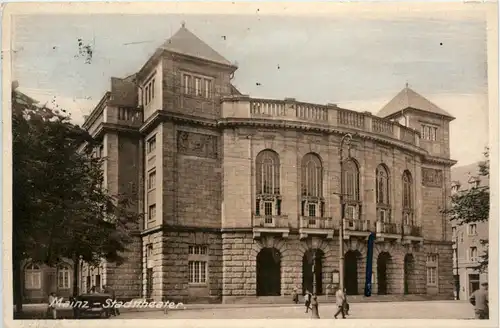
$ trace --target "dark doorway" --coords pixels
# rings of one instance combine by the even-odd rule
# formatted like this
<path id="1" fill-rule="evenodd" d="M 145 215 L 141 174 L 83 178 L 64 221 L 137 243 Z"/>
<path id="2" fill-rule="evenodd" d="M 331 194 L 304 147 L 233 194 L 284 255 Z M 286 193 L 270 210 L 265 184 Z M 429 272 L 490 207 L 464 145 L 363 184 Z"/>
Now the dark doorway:
<path id="1" fill-rule="evenodd" d="M 322 268 L 322 264 L 324 256 L 324 251 L 317 249 L 305 251 L 303 258 L 302 275 L 303 273 L 302 287 L 303 295 L 307 289 L 312 293 L 314 292 L 313 277 L 313 261 L 314 263 L 314 274 L 316 278 L 316 291 L 317 295 L 323 295 L 322 282 L 322 275 L 323 277 Z M 314 261 L 314 254 L 316 254 L 316 257 Z"/>
<path id="2" fill-rule="evenodd" d="M 146 297 L 147 299 L 151 299 L 152 298 L 153 286 L 153 268 L 147 268 L 146 273 Z"/>
<path id="3" fill-rule="evenodd" d="M 281 296 L 281 254 L 276 248 L 264 248 L 258 253 L 256 262 L 257 280 L 257 296 Z"/>
<path id="4" fill-rule="evenodd" d="M 414 270 L 415 266 L 415 262 L 414 258 L 412 254 L 406 254 L 404 260 L 404 294 L 414 294 L 416 293 L 415 289 L 416 287 L 415 274 Z"/>
<path id="5" fill-rule="evenodd" d="M 344 257 L 344 284 L 346 291 L 346 295 L 359 295 L 358 288 L 358 262 L 361 256 L 361 254 L 357 251 L 348 251 Z"/>
<path id="6" fill-rule="evenodd" d="M 386 252 L 381 252 L 383 253 L 380 253 L 377 259 L 377 278 L 378 294 L 380 295 L 384 295 L 388 294 L 388 267 L 390 263 L 391 259 L 391 258 L 390 254 Z"/>

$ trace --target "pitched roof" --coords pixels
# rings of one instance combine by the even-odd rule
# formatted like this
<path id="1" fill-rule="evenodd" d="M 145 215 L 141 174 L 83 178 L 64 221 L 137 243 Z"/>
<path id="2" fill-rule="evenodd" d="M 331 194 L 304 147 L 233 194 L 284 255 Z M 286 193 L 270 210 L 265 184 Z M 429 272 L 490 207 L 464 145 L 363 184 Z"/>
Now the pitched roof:
<path id="1" fill-rule="evenodd" d="M 465 166 L 453 167 L 451 170 L 451 176 L 452 184 L 459 184 L 461 190 L 468 189 L 470 183 L 473 183 L 476 179 L 480 180 L 480 186 L 489 186 L 489 178 L 486 176 L 479 176 L 479 166 L 480 162 L 476 162 Z"/>
<path id="2" fill-rule="evenodd" d="M 455 118 L 444 110 L 440 108 L 436 105 L 430 101 L 407 86 L 403 90 L 398 93 L 394 98 L 379 111 L 377 115 L 381 117 L 387 117 L 399 112 L 405 109 L 414 109 L 423 111 L 447 117 L 453 120 Z"/>
<path id="3" fill-rule="evenodd" d="M 187 29 L 184 25 L 169 39 L 159 48 L 167 51 L 191 56 L 203 59 L 225 65 L 234 66 L 234 65 Z"/>

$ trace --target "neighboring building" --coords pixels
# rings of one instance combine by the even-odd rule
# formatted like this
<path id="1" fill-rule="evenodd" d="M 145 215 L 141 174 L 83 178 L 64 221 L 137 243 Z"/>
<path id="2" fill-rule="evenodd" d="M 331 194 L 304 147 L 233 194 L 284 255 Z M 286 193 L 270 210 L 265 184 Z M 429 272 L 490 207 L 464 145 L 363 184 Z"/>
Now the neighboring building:
<path id="1" fill-rule="evenodd" d="M 479 289 L 480 283 L 488 281 L 488 273 L 480 273 L 473 268 L 479 266 L 479 261 L 486 250 L 480 241 L 485 240 L 489 238 L 489 222 L 478 222 L 461 225 L 457 225 L 456 222 L 452 222 L 452 241 L 454 242 L 453 267 L 455 285 L 459 290 L 459 299 L 466 300 L 475 290 Z M 471 188 L 482 188 L 490 186 L 488 177 L 479 175 L 479 163 L 469 165 L 455 168 L 451 171 L 452 183 L 452 193 L 463 192 Z"/>
<path id="2" fill-rule="evenodd" d="M 448 205 L 451 185 L 450 168 L 456 162 L 450 159 L 449 124 L 453 117 L 412 90 L 406 87 L 375 116 L 330 105 L 303 103 L 294 99 L 276 100 L 255 99 L 241 94 L 231 83 L 236 67 L 183 27 L 162 45 L 137 73 L 124 79 L 111 78 L 111 89 L 85 121 L 84 126 L 103 145 L 98 151 L 107 159 L 104 168 L 107 188 L 113 193 L 128 193 L 137 204 L 137 210 L 146 213 L 140 236 L 130 248 L 127 262 L 120 266 L 105 263 L 100 271 L 100 284 L 111 285 L 122 298 L 140 297 L 186 301 L 203 300 L 244 301 L 257 296 L 290 295 L 295 286 L 313 289 L 312 258 L 316 253 L 317 294 L 331 293 L 339 269 L 340 183 L 339 147 L 342 136 L 348 132 L 353 134 L 351 158 L 344 163 L 344 189 L 346 212 L 344 223 L 345 285 L 349 294 L 362 294 L 365 279 L 366 239 L 372 231 L 377 235 L 373 259 L 373 294 L 426 294 L 441 298 L 453 298 L 451 224 L 440 211 Z M 89 271 L 84 268 L 81 279 L 86 282 Z"/>

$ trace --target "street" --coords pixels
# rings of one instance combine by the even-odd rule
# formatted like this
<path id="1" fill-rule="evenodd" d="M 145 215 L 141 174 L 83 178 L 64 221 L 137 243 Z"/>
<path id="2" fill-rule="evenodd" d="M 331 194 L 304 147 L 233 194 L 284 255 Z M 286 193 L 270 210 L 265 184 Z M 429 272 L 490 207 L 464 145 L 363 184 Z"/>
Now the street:
<path id="1" fill-rule="evenodd" d="M 351 319 L 473 319 L 474 315 L 473 308 L 469 303 L 461 301 L 429 301 L 425 302 L 390 302 L 356 303 L 351 304 L 350 315 L 346 318 Z M 235 305 L 213 306 L 213 308 L 197 309 L 189 309 L 189 304 L 186 304 L 186 310 L 173 310 L 165 314 L 161 311 L 127 312 L 117 317 L 113 317 L 110 319 L 290 319 L 295 318 L 299 319 L 310 318 L 310 313 L 306 314 L 305 309 L 303 305 L 291 306 L 279 306 L 273 305 L 266 307 L 246 307 L 243 305 Z M 320 305 L 319 312 L 321 319 L 333 319 L 335 308 L 333 304 Z"/>

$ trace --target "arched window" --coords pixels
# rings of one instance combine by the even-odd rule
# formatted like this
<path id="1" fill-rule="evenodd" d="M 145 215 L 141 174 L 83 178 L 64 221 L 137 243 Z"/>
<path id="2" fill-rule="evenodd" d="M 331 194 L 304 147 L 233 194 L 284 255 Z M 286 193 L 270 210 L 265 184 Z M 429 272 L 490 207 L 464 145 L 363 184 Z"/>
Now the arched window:
<path id="1" fill-rule="evenodd" d="M 273 215 L 281 215 L 280 183 L 280 168 L 279 157 L 277 153 L 271 150 L 263 150 L 256 156 L 256 216 L 264 215 L 268 216 Z"/>
<path id="2" fill-rule="evenodd" d="M 25 288 L 28 289 L 40 289 L 41 287 L 41 278 L 42 280 L 41 270 L 39 265 L 34 263 L 29 263 L 25 268 Z"/>
<path id="3" fill-rule="evenodd" d="M 343 191 L 344 199 L 349 202 L 355 202 L 359 201 L 359 172 L 358 167 L 354 160 L 349 160 L 343 164 L 344 179 L 343 184 Z"/>
<path id="4" fill-rule="evenodd" d="M 301 189 L 302 203 L 301 211 L 303 216 L 315 217 L 324 215 L 323 186 L 323 170 L 320 158 L 316 154 L 310 153 L 304 156 L 302 160 L 301 171 L 302 182 Z"/>
<path id="5" fill-rule="evenodd" d="M 376 170 L 376 197 L 378 205 L 390 205 L 389 194 L 389 177 L 387 169 L 384 165 L 379 165 Z"/>
<path id="6" fill-rule="evenodd" d="M 71 275 L 70 271 L 69 266 L 65 265 L 60 265 L 58 268 L 58 288 L 63 289 L 69 289 L 70 287 L 70 279 Z"/>
<path id="7" fill-rule="evenodd" d="M 402 192 L 403 197 L 402 201 L 403 209 L 403 224 L 407 225 L 412 226 L 414 225 L 413 216 L 413 183 L 411 175 L 409 171 L 405 170 L 402 177 L 403 189 L 403 194 Z"/>

